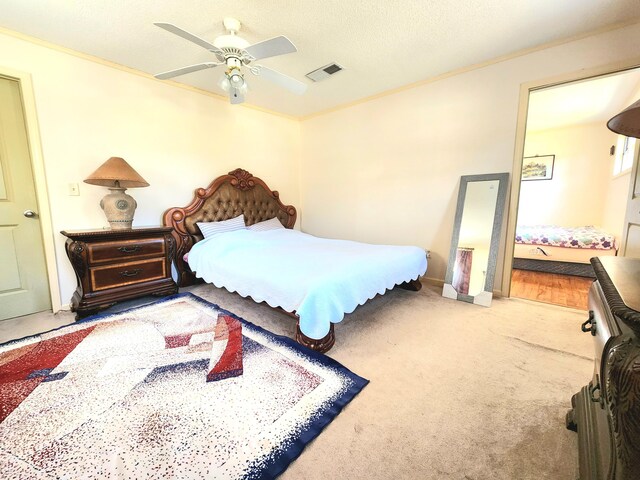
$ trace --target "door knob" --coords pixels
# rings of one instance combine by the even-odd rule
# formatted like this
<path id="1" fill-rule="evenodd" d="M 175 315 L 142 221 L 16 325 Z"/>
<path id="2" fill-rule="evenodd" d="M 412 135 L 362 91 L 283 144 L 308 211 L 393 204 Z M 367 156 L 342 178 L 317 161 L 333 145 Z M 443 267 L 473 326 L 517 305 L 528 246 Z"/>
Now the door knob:
<path id="1" fill-rule="evenodd" d="M 23 213 L 24 216 L 28 218 L 32 218 L 36 216 L 36 214 L 34 211 L 30 210 L 25 210 Z"/>

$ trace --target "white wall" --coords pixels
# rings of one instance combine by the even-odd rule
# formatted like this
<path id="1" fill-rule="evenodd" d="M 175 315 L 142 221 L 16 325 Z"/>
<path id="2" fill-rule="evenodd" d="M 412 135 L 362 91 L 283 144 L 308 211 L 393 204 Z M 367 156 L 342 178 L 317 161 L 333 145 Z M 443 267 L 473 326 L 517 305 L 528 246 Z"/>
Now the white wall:
<path id="1" fill-rule="evenodd" d="M 539 131 L 528 131 L 526 135 L 525 148 L 525 157 L 539 155 L 555 155 L 555 159 L 552 180 L 523 181 L 521 185 L 518 218 L 518 225 L 557 225 L 569 227 L 591 225 L 603 227 L 604 211 L 612 172 L 609 149 L 617 141 L 617 135 L 607 129 L 604 121 Z"/>
<path id="2" fill-rule="evenodd" d="M 639 57 L 636 46 L 640 40 L 640 24 L 628 27 L 542 50 L 379 98 L 307 120 L 302 123 L 303 151 L 301 170 L 302 229 L 314 234 L 375 242 L 418 245 L 430 249 L 432 254 L 427 276 L 442 280 L 445 274 L 460 175 L 512 172 L 520 84 Z M 504 254 L 503 250 L 499 258 L 495 285 L 500 285 Z"/>
<path id="3" fill-rule="evenodd" d="M 109 226 L 98 203 L 107 189 L 85 184 L 81 181 L 111 156 L 122 156 L 150 183 L 150 187 L 128 190 L 138 203 L 133 226 L 160 225 L 162 213 L 169 207 L 186 205 L 192 200 L 194 188 L 207 186 L 212 179 L 237 167 L 241 167 L 266 180 L 271 188 L 279 190 L 283 201 L 299 206 L 299 187 L 300 127 L 297 121 L 242 107 L 230 106 L 228 102 L 84 59 L 0 33 L 0 74 L 3 67 L 32 74 L 54 233 L 62 304 L 67 304 L 75 287 L 75 277 L 64 251 L 64 238 L 58 231 L 72 229 L 94 229 Z M 68 183 L 80 183 L 80 196 L 68 196 Z"/>

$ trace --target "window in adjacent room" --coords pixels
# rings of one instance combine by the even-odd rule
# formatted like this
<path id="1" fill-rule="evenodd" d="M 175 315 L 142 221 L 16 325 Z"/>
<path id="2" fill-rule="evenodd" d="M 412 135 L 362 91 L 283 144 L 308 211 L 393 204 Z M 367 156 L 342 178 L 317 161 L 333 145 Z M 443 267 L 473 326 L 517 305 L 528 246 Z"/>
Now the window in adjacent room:
<path id="1" fill-rule="evenodd" d="M 614 176 L 626 173 L 632 169 L 636 140 L 635 138 L 619 135 L 615 155 L 615 159 L 613 173 Z"/>

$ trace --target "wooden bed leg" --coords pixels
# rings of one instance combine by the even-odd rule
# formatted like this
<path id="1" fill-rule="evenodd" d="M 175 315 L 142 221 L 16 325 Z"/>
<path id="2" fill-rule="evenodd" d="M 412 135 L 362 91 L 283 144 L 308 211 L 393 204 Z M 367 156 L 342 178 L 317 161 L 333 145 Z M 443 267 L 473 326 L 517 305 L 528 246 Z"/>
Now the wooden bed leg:
<path id="1" fill-rule="evenodd" d="M 416 280 L 411 280 L 398 285 L 401 288 L 406 289 L 404 290 L 419 291 L 422 287 L 422 285 L 419 279 L 414 279 Z"/>
<path id="2" fill-rule="evenodd" d="M 296 329 L 296 333 L 295 340 L 302 345 L 319 352 L 324 353 L 330 350 L 335 343 L 334 324 L 330 322 L 330 331 L 326 336 L 320 339 L 313 339 L 303 334 L 300 329 L 299 320 Z"/>

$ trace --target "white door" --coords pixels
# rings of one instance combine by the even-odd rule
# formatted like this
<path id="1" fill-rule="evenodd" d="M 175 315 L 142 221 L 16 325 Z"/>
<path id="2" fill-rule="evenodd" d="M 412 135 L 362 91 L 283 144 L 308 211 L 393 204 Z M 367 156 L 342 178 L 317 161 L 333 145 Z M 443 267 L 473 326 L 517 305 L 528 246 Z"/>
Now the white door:
<path id="1" fill-rule="evenodd" d="M 640 149 L 640 140 L 635 142 L 634 158 L 629 187 L 629 194 L 627 200 L 627 205 L 623 235 L 623 241 L 621 247 L 621 255 L 627 257 L 640 258 L 640 171 L 639 167 Z"/>
<path id="2" fill-rule="evenodd" d="M 45 259 L 27 136 L 19 81 L 0 76 L 0 320 L 46 310 L 51 308 Z"/>

